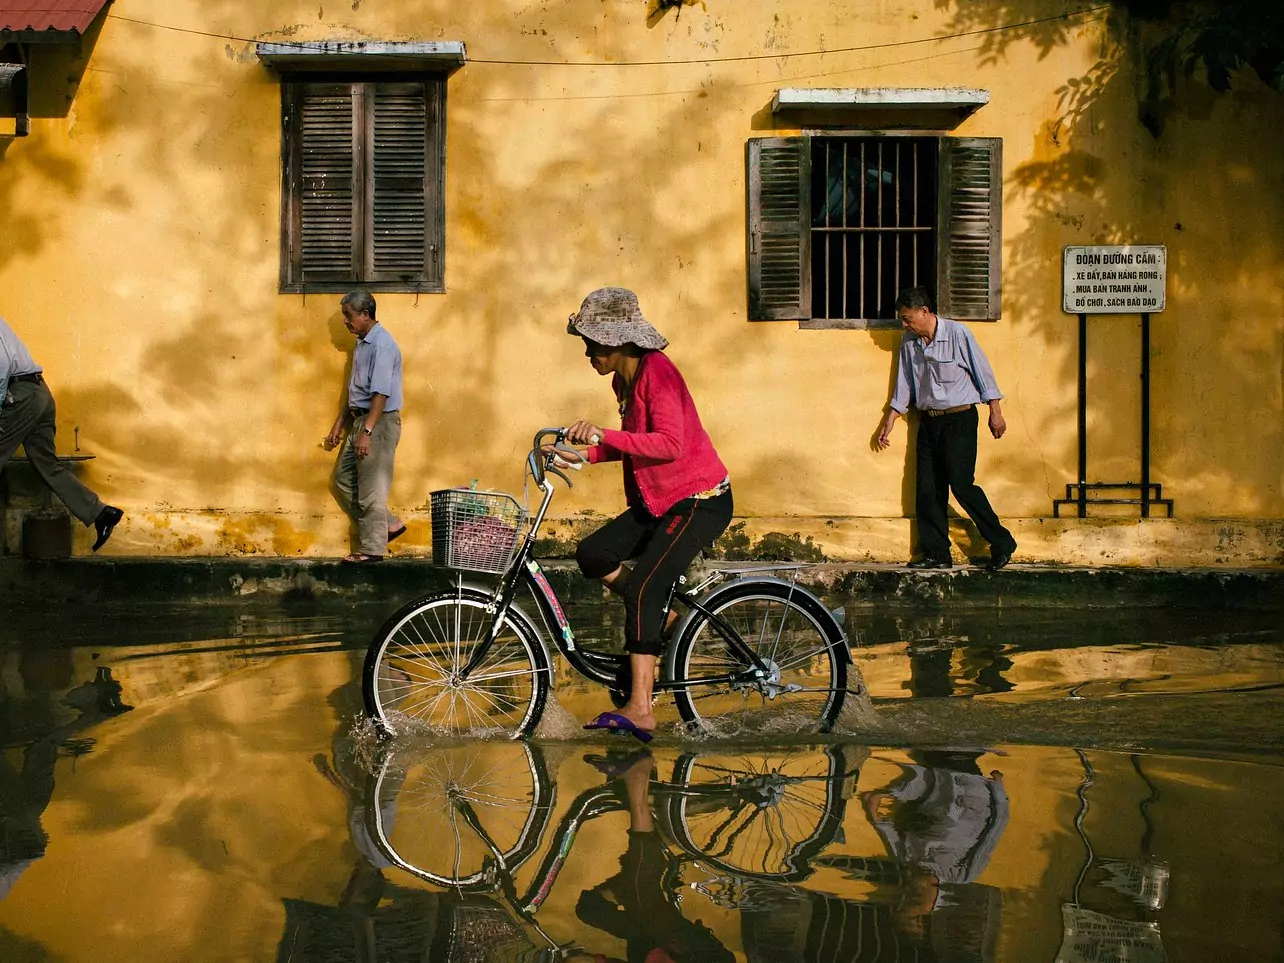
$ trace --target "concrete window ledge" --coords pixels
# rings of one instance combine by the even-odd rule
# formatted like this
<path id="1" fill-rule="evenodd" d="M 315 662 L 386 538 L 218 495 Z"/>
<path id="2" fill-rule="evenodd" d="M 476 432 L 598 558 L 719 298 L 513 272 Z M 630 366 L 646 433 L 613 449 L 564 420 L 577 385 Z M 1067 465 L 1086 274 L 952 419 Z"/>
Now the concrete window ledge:
<path id="1" fill-rule="evenodd" d="M 991 94 L 983 88 L 779 88 L 772 101 L 772 112 L 803 127 L 839 127 L 855 129 L 948 131 L 955 129 L 967 118 L 989 102 Z"/>

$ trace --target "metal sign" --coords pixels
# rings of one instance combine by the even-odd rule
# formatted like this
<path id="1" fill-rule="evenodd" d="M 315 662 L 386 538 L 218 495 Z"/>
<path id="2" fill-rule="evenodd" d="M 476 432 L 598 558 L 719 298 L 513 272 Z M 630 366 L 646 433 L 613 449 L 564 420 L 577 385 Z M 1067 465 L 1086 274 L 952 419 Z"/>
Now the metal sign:
<path id="1" fill-rule="evenodd" d="M 1063 940 L 1054 963 L 1166 963 L 1167 959 L 1158 924 L 1153 922 L 1121 920 L 1083 908 L 1075 904 L 1062 904 Z"/>
<path id="2" fill-rule="evenodd" d="M 1063 311 L 1073 314 L 1148 314 L 1162 312 L 1165 307 L 1166 279 L 1166 247 L 1162 245 L 1124 245 L 1120 246 L 1069 246 L 1064 249 L 1063 272 Z"/>

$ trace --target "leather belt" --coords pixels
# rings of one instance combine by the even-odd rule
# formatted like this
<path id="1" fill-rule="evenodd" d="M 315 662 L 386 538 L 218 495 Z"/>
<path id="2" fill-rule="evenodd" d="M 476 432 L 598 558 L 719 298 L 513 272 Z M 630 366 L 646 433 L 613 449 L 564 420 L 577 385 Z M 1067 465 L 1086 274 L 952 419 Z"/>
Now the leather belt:
<path id="1" fill-rule="evenodd" d="M 364 408 L 350 407 L 349 414 L 353 417 L 361 417 L 367 415 L 370 409 Z"/>
<path id="2" fill-rule="evenodd" d="M 23 382 L 40 383 L 44 380 L 41 372 L 34 372 L 16 375 L 12 375 L 9 380 L 12 382 Z"/>
<path id="3" fill-rule="evenodd" d="M 943 409 L 920 409 L 927 417 L 936 417 L 963 412 L 975 406 L 973 405 L 961 405 Z"/>

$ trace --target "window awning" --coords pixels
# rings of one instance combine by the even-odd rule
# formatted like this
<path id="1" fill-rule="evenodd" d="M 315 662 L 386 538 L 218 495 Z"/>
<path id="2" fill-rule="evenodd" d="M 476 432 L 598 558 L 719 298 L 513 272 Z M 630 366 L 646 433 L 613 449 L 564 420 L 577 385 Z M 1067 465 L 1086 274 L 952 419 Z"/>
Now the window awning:
<path id="1" fill-rule="evenodd" d="M 904 128 L 938 130 L 951 130 L 990 100 L 988 90 L 968 88 L 782 88 L 777 90 L 772 105 L 772 112 L 801 126 L 894 129 Z"/>
<path id="2" fill-rule="evenodd" d="M 403 42 L 320 41 L 316 42 L 259 42 L 256 46 L 258 56 L 268 66 L 287 71 L 354 71 L 373 72 L 428 71 L 452 73 L 466 62 L 465 44 L 459 41 Z"/>
<path id="3" fill-rule="evenodd" d="M 0 0 L 0 42 L 49 43 L 77 42 L 110 0 Z"/>
<path id="4" fill-rule="evenodd" d="M 28 100 L 26 65 L 17 63 L 0 63 L 0 117 L 13 117 L 15 121 L 14 128 L 14 136 L 22 137 L 29 135 Z"/>

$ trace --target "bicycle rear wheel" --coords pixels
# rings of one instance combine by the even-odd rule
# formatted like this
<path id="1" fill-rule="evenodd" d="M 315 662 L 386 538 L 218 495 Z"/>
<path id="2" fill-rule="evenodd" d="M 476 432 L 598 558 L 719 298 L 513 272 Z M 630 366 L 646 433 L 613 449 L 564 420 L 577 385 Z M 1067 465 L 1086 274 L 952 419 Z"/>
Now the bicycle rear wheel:
<path id="1" fill-rule="evenodd" d="M 443 734 L 500 734 L 516 738 L 530 733 L 539 721 L 550 685 L 551 671 L 543 645 L 529 622 L 515 610 L 508 611 L 482 663 L 465 680 L 458 677 L 477 646 L 485 639 L 494 619 L 489 595 L 476 590 L 464 589 L 420 599 L 401 608 L 384 622 L 367 652 L 363 672 L 363 695 L 367 711 L 384 732 L 395 733 L 420 728 Z"/>
<path id="2" fill-rule="evenodd" d="M 827 610 L 814 597 L 787 583 L 745 578 L 716 590 L 702 605 L 728 625 L 768 668 L 766 678 L 711 683 L 702 680 L 751 671 L 753 664 L 735 654 L 721 628 L 702 612 L 697 612 L 669 652 L 668 676 L 679 683 L 674 698 L 683 721 L 719 737 L 745 732 L 830 731 L 842 707 L 847 683 L 848 659 L 841 630 Z"/>
<path id="3" fill-rule="evenodd" d="M 406 760 L 404 769 L 394 764 L 390 753 L 367 784 L 365 824 L 379 851 L 394 865 L 441 886 L 466 887 L 492 883 L 490 869 L 500 863 L 510 874 L 538 849 L 556 798 L 556 783 L 550 779 L 539 747 L 523 742 L 470 742 L 462 745 L 433 748 Z"/>
<path id="4" fill-rule="evenodd" d="M 821 754 L 814 750 L 732 751 L 701 752 L 683 755 L 675 764 L 673 782 L 681 787 L 669 794 L 667 809 L 668 828 L 681 848 L 709 864 L 734 874 L 782 882 L 799 882 L 812 874 L 811 860 L 835 840 L 846 812 L 842 753 L 831 747 Z"/>

